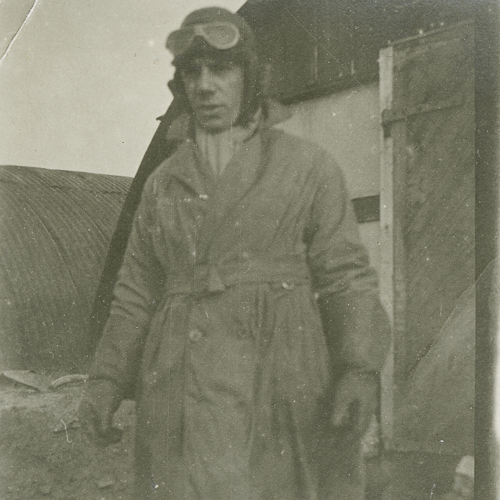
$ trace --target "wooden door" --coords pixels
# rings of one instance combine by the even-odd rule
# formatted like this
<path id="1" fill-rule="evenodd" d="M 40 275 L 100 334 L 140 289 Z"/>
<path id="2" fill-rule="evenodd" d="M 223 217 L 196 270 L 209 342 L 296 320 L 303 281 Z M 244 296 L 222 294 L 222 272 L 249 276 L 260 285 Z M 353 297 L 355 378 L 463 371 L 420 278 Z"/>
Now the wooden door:
<path id="1" fill-rule="evenodd" d="M 381 287 L 384 301 L 393 319 L 393 353 L 384 376 L 382 417 L 383 433 L 394 449 L 408 450 L 419 449 L 420 443 L 410 439 L 404 416 L 408 410 L 402 406 L 408 391 L 412 374 L 430 350 L 462 295 L 474 282 L 474 69 L 473 24 L 468 21 L 424 35 L 397 42 L 381 52 L 380 67 L 381 102 L 383 134 L 381 189 L 382 263 Z M 444 442 L 440 451 L 447 450 Z"/>

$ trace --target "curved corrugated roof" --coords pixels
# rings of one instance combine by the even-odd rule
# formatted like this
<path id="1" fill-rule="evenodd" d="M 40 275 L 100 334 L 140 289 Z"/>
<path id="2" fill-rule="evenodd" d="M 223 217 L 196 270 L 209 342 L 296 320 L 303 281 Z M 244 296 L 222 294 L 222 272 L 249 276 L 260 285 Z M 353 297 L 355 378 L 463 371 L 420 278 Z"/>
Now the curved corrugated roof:
<path id="1" fill-rule="evenodd" d="M 109 243 L 131 182 L 130 178 L 75 172 L 0 165 L 0 369 L 32 369 L 47 372 L 83 372 L 88 365 L 89 349 L 87 335 L 93 301 Z"/>

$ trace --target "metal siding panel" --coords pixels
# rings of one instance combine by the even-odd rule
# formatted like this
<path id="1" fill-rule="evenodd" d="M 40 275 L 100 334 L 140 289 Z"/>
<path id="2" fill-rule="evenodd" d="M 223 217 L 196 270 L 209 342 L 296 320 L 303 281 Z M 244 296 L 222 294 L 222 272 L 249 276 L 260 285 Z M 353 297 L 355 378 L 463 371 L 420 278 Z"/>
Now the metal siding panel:
<path id="1" fill-rule="evenodd" d="M 53 373 L 83 370 L 88 363 L 88 328 L 95 293 L 110 240 L 131 180 L 126 178 L 10 166 L 0 168 L 0 214 L 1 260 L 0 273 L 2 302 L 0 320 L 0 339 L 2 346 L 0 368 L 24 368 Z"/>

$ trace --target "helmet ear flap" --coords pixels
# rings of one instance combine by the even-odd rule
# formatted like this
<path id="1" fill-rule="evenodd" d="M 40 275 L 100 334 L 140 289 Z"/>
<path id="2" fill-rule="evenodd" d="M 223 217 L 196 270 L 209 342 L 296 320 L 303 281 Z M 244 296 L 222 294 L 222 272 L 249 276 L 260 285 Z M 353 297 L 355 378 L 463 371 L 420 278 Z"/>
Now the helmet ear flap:
<path id="1" fill-rule="evenodd" d="M 179 68 L 176 68 L 173 79 L 168 82 L 168 86 L 172 94 L 176 100 L 180 101 L 180 103 L 185 110 L 189 110 L 190 108 L 189 102 L 187 96 L 185 92 L 184 85 Z"/>
<path id="2" fill-rule="evenodd" d="M 244 77 L 244 84 L 243 99 L 241 111 L 237 121 L 238 125 L 246 126 L 252 119 L 259 108 L 262 104 L 264 99 L 261 75 L 261 67 L 257 56 L 249 51 L 245 52 L 243 67 L 245 72 Z"/>

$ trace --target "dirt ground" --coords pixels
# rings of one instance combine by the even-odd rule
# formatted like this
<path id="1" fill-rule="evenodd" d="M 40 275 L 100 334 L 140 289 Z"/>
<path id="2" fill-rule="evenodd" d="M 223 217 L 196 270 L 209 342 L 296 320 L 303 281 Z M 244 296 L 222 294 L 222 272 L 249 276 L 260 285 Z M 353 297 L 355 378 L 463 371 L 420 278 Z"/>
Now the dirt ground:
<path id="1" fill-rule="evenodd" d="M 0 387 L 0 500 L 25 500 L 36 499 L 59 500 L 132 500 L 130 491 L 132 471 L 134 417 L 134 402 L 124 401 L 115 417 L 115 424 L 124 431 L 121 442 L 102 450 L 87 442 L 75 414 L 83 392 L 83 384 L 62 387 L 55 391 L 42 393 L 23 387 Z"/>
<path id="2" fill-rule="evenodd" d="M 135 417 L 135 404 L 131 401 L 124 401 L 115 416 L 114 424 L 123 431 L 122 441 L 105 448 L 98 448 L 87 440 L 76 418 L 76 412 L 84 390 L 84 383 L 63 386 L 54 391 L 40 392 L 20 385 L 0 384 L 0 500 L 132 500 L 133 452 Z M 341 461 L 332 460 L 332 453 L 319 458 L 323 482 L 321 498 L 331 500 L 353 500 L 363 498 L 363 488 L 365 500 L 422 500 L 436 497 L 450 490 L 456 459 L 443 457 L 417 457 L 401 455 L 381 462 L 378 458 L 364 463 L 364 489 L 357 478 L 360 470 L 352 453 L 353 446 L 348 446 L 337 455 Z M 326 449 L 338 449 L 338 444 L 325 437 Z M 338 479 L 340 477 L 352 477 L 347 481 Z"/>
<path id="3" fill-rule="evenodd" d="M 0 385 L 0 496 L 0 500 L 133 500 L 131 491 L 133 472 L 132 466 L 135 408 L 133 401 L 124 401 L 114 418 L 114 424 L 123 431 L 122 439 L 118 444 L 103 448 L 98 448 L 87 440 L 76 417 L 78 405 L 83 395 L 84 383 L 64 386 L 54 391 L 40 392 L 21 385 Z M 329 464 L 330 460 L 324 457 L 323 472 L 326 481 L 321 498 L 340 500 L 351 500 L 360 497 L 359 483 L 348 481 L 334 495 L 331 491 L 331 482 L 338 482 L 336 476 L 345 468 L 341 463 Z"/>

